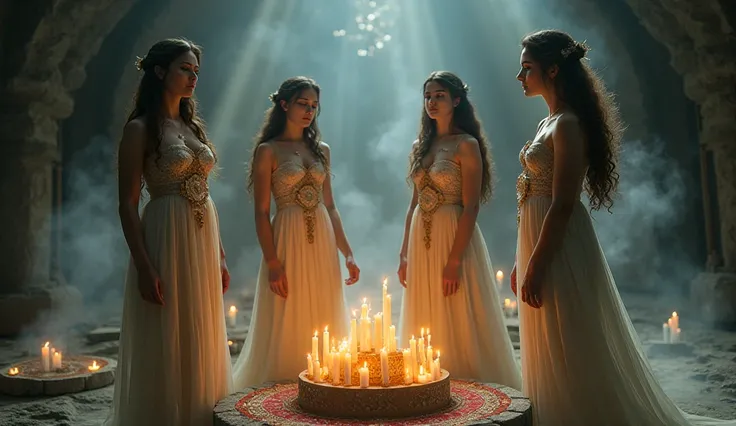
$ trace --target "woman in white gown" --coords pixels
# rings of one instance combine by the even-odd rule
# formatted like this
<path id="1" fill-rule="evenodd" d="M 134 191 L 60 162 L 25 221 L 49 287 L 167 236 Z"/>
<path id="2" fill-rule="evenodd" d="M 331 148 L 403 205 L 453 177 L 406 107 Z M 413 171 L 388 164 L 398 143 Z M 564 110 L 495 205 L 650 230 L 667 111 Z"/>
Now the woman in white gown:
<path id="1" fill-rule="evenodd" d="M 489 254 L 476 220 L 480 204 L 491 196 L 491 166 L 486 138 L 468 96 L 468 88 L 457 76 L 449 72 L 432 72 L 423 85 L 425 99 L 419 136 L 413 147 L 410 159 L 410 177 L 413 182 L 413 196 L 407 213 L 404 237 L 400 255 L 399 280 L 405 288 L 401 312 L 401 339 L 406 343 L 412 335 L 419 337 L 422 328 L 430 328 L 434 349 L 440 351 L 442 365 L 454 377 L 497 383 L 520 389 L 519 369 L 513 357 L 513 349 L 505 324 Z"/>
<path id="2" fill-rule="evenodd" d="M 185 40 L 169 39 L 155 44 L 138 65 L 143 74 L 136 96 L 135 107 L 125 127 L 119 150 L 119 181 L 120 215 L 123 230 L 132 257 L 127 275 L 118 363 L 115 380 L 113 409 L 105 424 L 109 426 L 199 426 L 212 424 L 212 411 L 217 401 L 230 393 L 232 387 L 222 295 L 230 283 L 221 243 L 217 213 L 207 191 L 207 176 L 215 164 L 215 153 L 197 113 L 193 93 L 199 70 L 200 48 Z M 137 210 L 143 182 L 151 198 L 140 218 Z"/>
<path id="3" fill-rule="evenodd" d="M 306 77 L 294 77 L 283 82 L 278 91 L 271 95 L 272 107 L 267 111 L 265 120 L 256 141 L 249 176 L 249 189 L 254 192 L 256 229 L 263 254 L 257 285 L 254 308 L 247 338 L 234 369 L 234 385 L 239 389 L 269 381 L 294 380 L 307 366 L 306 354 L 310 352 L 313 333 L 319 329 L 321 339 L 323 328 L 327 325 L 332 336 L 338 339 L 346 336 L 347 317 L 338 251 L 344 255 L 350 276 L 344 283 L 351 285 L 358 281 L 360 272 L 355 262 L 332 195 L 330 168 L 330 147 L 321 141 L 316 119 L 318 114 L 320 89 L 316 82 Z M 271 194 L 276 204 L 276 214 L 270 219 Z"/>
<path id="4" fill-rule="evenodd" d="M 654 377 L 620 297 L 595 233 L 588 211 L 580 200 L 582 190 L 586 189 L 591 209 L 610 208 L 618 180 L 616 157 L 621 131 L 617 111 L 602 83 L 583 61 L 587 48 L 561 31 L 541 31 L 525 37 L 522 42 L 520 79 L 525 96 L 542 96 L 549 107 L 549 116 L 540 123 L 537 134 L 520 152 L 523 170 L 517 182 L 519 210 L 519 224 L 516 266 L 511 276 L 512 288 L 516 293 L 516 276 L 521 284 L 520 327 L 523 391 L 531 400 L 535 426 L 619 426 L 732 425 L 736 423 L 684 414 L 666 395 Z"/>

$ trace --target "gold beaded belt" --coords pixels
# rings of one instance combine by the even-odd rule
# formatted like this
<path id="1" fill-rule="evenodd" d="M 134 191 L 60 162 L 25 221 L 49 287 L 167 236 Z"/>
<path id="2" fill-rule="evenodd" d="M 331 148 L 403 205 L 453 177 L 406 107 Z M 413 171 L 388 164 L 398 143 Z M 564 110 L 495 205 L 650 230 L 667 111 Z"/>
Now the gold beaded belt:
<path id="1" fill-rule="evenodd" d="M 167 184 L 148 187 L 148 191 L 154 199 L 166 195 L 179 195 L 188 200 L 193 211 L 195 217 L 200 228 L 204 227 L 204 220 L 205 206 L 209 196 L 207 177 L 200 173 L 191 173 L 184 181 Z"/>
<path id="2" fill-rule="evenodd" d="M 318 206 L 322 201 L 322 192 L 319 183 L 315 181 L 310 172 L 308 170 L 302 179 L 289 194 L 283 196 L 276 199 L 277 207 L 282 208 L 289 205 L 297 205 L 302 208 L 306 229 L 307 227 L 307 240 L 311 245 L 314 241 L 314 237 L 316 214 L 316 210 Z"/>
<path id="3" fill-rule="evenodd" d="M 418 198 L 419 207 L 422 211 L 422 216 L 425 234 L 424 239 L 426 249 L 429 249 L 431 245 L 431 235 L 433 215 L 436 210 L 445 202 L 443 194 L 433 183 L 428 172 L 425 173 L 420 183 Z"/>

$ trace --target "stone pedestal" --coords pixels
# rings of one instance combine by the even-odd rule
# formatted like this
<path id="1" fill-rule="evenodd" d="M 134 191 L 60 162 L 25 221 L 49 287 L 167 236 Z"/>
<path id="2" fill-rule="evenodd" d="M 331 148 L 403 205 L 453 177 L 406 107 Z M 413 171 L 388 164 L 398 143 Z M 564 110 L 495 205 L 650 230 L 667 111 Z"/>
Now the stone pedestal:
<path id="1" fill-rule="evenodd" d="M 695 305 L 699 309 L 702 320 L 706 322 L 711 323 L 720 328 L 732 329 L 736 330 L 736 273 L 718 272 L 709 273 L 704 272 L 697 275 L 691 284 L 691 299 Z"/>

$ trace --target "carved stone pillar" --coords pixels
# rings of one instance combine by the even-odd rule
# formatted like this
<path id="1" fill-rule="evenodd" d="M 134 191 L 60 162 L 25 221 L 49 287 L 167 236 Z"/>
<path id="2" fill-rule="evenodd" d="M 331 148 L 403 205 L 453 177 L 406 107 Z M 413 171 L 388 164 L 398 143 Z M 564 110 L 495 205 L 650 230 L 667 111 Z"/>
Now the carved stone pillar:
<path id="1" fill-rule="evenodd" d="M 51 276 L 51 237 L 50 228 L 52 216 L 52 176 L 53 164 L 57 157 L 57 118 L 49 114 L 49 108 L 55 108 L 53 115 L 64 114 L 70 110 L 61 106 L 71 103 L 68 96 L 59 98 L 57 102 L 19 102 L 19 97 L 9 96 L 0 104 L 0 133 L 3 137 L 3 154 L 0 158 L 0 193 L 4 195 L 0 207 L 0 220 L 4 229 L 0 232 L 0 336 L 17 334 L 33 326 L 42 312 L 59 309 L 73 309 L 81 303 L 81 295 L 77 289 L 65 285 L 60 277 Z"/>

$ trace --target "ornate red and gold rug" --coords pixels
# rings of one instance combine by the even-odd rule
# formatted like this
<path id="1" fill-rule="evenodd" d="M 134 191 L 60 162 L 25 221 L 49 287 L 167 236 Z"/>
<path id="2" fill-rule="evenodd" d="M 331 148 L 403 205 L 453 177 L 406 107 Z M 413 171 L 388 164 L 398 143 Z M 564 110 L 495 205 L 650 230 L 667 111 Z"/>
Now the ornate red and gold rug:
<path id="1" fill-rule="evenodd" d="M 335 419 L 319 417 L 303 412 L 297 404 L 298 386 L 294 384 L 280 384 L 260 389 L 246 395 L 235 403 L 236 410 L 250 419 L 272 425 L 296 426 L 300 425 L 367 425 L 380 423 L 381 419 L 369 421 Z M 391 420 L 391 425 L 429 425 L 452 424 L 467 424 L 486 419 L 504 412 L 511 403 L 511 398 L 502 391 L 480 383 L 451 380 L 452 405 L 441 412 L 431 415 L 399 420 Z"/>

